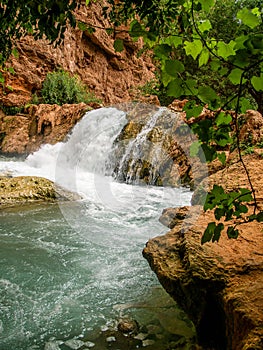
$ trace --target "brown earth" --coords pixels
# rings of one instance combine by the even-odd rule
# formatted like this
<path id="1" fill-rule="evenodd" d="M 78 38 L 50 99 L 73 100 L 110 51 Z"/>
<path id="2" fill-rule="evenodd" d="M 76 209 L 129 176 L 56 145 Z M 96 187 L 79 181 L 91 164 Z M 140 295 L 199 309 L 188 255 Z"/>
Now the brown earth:
<path id="1" fill-rule="evenodd" d="M 184 309 L 196 325 L 200 342 L 205 348 L 214 349 L 248 350 L 249 349 L 263 349 L 263 296 L 262 292 L 263 284 L 263 223 L 253 222 L 239 225 L 240 236 L 235 240 L 227 238 L 226 232 L 223 233 L 218 243 L 207 243 L 201 246 L 201 238 L 207 224 L 215 220 L 211 211 L 203 213 L 200 206 L 195 206 L 177 209 L 170 208 L 164 211 L 160 221 L 172 229 L 165 235 L 151 239 L 148 243 L 143 253 L 165 289 Z M 240 162 L 234 162 L 229 167 L 214 174 L 209 177 L 210 186 L 216 183 L 229 190 L 239 187 L 248 187 L 248 182 L 243 168 Z M 263 180 L 262 175 L 263 159 L 259 154 L 245 156 L 244 160 L 246 164 L 255 188 L 259 208 L 263 210 Z M 228 222 L 225 226 L 229 225 L 234 222 Z"/>
<path id="2" fill-rule="evenodd" d="M 18 57 L 12 57 L 6 67 L 13 67 L 15 74 L 5 73 L 6 82 L 4 91 L 0 86 L 0 101 L 3 106 L 21 106 L 30 102 L 33 95 L 39 91 L 48 72 L 61 68 L 79 76 L 81 80 L 94 95 L 102 100 L 103 104 L 112 104 L 133 99 L 136 93 L 136 87 L 144 85 L 148 81 L 154 78 L 154 67 L 149 56 L 144 55 L 137 57 L 138 52 L 142 46 L 142 42 L 134 42 L 129 36 L 125 27 L 120 28 L 115 38 L 122 38 L 124 43 L 124 49 L 121 53 L 114 51 L 114 37 L 101 28 L 110 28 L 110 23 L 103 18 L 102 9 L 106 1 L 94 2 L 88 7 L 83 4 L 76 12 L 76 19 L 88 25 L 98 27 L 94 34 L 90 34 L 88 30 L 82 31 L 77 28 L 68 27 L 63 44 L 55 48 L 45 40 L 35 40 L 29 35 L 18 42 Z"/>

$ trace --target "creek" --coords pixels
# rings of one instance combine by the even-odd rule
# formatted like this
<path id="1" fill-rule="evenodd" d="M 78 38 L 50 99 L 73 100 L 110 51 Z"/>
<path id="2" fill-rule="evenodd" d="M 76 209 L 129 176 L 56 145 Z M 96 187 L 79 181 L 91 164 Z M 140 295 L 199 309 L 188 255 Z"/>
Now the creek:
<path id="1" fill-rule="evenodd" d="M 0 172 L 10 172 L 12 176 L 25 175 L 35 175 L 48 178 L 70 190 L 77 192 L 82 196 L 82 200 L 74 202 L 62 202 L 53 204 L 39 203 L 1 210 L 0 215 L 0 350 L 58 349 L 66 339 L 94 339 L 94 332 L 112 323 L 124 313 L 129 313 L 142 324 L 158 317 L 158 303 L 164 296 L 165 292 L 159 290 L 156 295 L 157 279 L 144 259 L 141 252 L 149 238 L 166 232 L 168 230 L 157 221 L 164 207 L 189 205 L 192 193 L 186 188 L 159 187 L 117 182 L 111 175 L 110 162 L 114 141 L 126 122 L 126 114 L 114 108 L 102 108 L 87 113 L 75 127 L 65 142 L 54 145 L 45 145 L 38 151 L 30 155 L 24 160 L 2 158 L 0 162 Z M 156 314 L 147 314 L 147 310 L 135 306 L 148 303 L 155 293 L 156 298 L 152 302 L 156 307 Z M 64 344 L 60 349 L 66 349 Z"/>

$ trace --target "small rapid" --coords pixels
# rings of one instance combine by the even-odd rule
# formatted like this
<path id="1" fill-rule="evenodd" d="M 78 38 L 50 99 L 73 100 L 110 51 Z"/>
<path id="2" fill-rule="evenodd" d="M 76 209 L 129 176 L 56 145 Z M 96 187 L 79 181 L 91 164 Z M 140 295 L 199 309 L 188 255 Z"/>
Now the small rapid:
<path id="1" fill-rule="evenodd" d="M 110 175 L 111 171 L 109 163 L 114 141 L 126 122 L 126 113 L 115 108 L 103 108 L 87 113 L 75 127 L 65 142 L 54 145 L 45 145 L 38 151 L 30 155 L 24 161 L 5 159 L 0 160 L 0 172 L 15 175 L 33 175 L 45 177 L 72 191 L 80 193 L 83 199 L 79 201 L 54 204 L 34 204 L 1 210 L 0 243 L 0 350 L 10 350 L 43 349 L 50 339 L 65 339 L 85 337 L 108 322 L 121 316 L 118 305 L 135 304 L 144 300 L 158 283 L 157 279 L 140 253 L 148 239 L 168 231 L 157 221 L 164 207 L 190 205 L 191 192 L 186 188 L 156 187 L 150 185 L 140 186 L 118 182 Z"/>

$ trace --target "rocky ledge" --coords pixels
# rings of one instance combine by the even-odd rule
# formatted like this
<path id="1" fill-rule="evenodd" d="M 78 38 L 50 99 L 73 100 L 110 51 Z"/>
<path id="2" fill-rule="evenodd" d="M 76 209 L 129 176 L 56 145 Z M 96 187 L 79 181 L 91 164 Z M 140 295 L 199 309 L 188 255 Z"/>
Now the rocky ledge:
<path id="1" fill-rule="evenodd" d="M 79 195 L 66 190 L 47 179 L 41 177 L 31 176 L 22 176 L 10 178 L 2 176 L 0 176 L 0 208 L 7 207 L 7 206 L 21 204 L 39 201 L 47 201 L 51 202 L 67 200 L 77 200 L 81 199 Z"/>
<path id="2" fill-rule="evenodd" d="M 229 349 L 234 350 L 263 349 L 263 296 L 262 292 L 263 280 L 263 224 L 255 222 L 239 225 L 240 234 L 237 240 L 229 240 L 224 232 L 218 243 L 207 243 L 201 246 L 201 237 L 207 224 L 215 219 L 212 212 L 203 213 L 198 205 L 174 209 L 170 208 L 165 210 L 160 221 L 172 229 L 166 234 L 150 240 L 142 253 L 158 277 L 161 284 L 166 290 L 185 310 L 196 325 L 200 344 L 207 349 Z M 246 179 L 244 171 L 240 163 L 233 162 L 228 168 L 218 172 L 210 177 L 210 182 L 220 184 L 229 189 L 246 185 Z M 244 157 L 254 184 L 259 205 L 262 209 L 263 198 L 262 193 L 263 186 L 262 173 L 263 160 L 261 156 L 254 155 Z"/>
<path id="3" fill-rule="evenodd" d="M 41 145 L 46 143 L 53 144 L 64 140 L 74 126 L 83 116 L 86 112 L 92 109 L 92 107 L 99 107 L 98 105 L 90 106 L 84 103 L 80 103 L 78 104 L 65 104 L 61 106 L 55 104 L 51 105 L 50 104 L 30 105 L 27 109 L 27 113 L 11 116 L 1 115 L 1 109 L 0 112 L 0 152 L 4 154 L 14 155 L 28 154 L 39 149 Z"/>

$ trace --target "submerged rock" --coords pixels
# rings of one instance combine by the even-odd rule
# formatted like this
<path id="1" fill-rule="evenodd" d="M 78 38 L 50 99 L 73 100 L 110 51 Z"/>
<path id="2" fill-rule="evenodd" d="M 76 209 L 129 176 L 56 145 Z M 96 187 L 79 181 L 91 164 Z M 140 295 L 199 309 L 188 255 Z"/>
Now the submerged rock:
<path id="1" fill-rule="evenodd" d="M 54 342 L 47 342 L 45 345 L 44 350 L 61 350 L 60 345 L 59 347 L 60 342 L 56 341 L 52 341 Z"/>
<path id="2" fill-rule="evenodd" d="M 1 207 L 10 205 L 40 201 L 47 201 L 51 202 L 67 200 L 78 200 L 82 198 L 77 194 L 69 191 L 57 185 L 53 182 L 47 179 L 41 177 L 31 176 L 20 176 L 18 177 L 9 178 L 5 177 L 0 177 L 0 203 Z"/>
<path id="3" fill-rule="evenodd" d="M 77 350 L 81 348 L 83 345 L 87 345 L 81 340 L 75 339 L 69 339 L 71 340 L 67 340 L 64 344 L 68 347 L 73 350 Z"/>
<path id="4" fill-rule="evenodd" d="M 123 318 L 119 320 L 117 327 L 118 331 L 119 331 L 125 334 L 129 334 L 138 332 L 139 327 L 138 322 L 129 318 Z"/>

